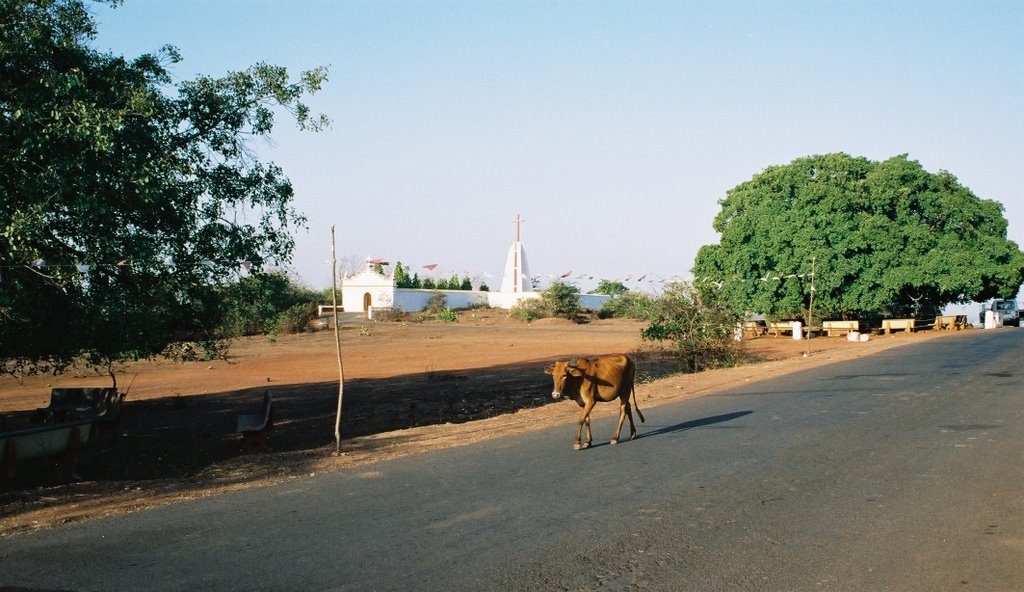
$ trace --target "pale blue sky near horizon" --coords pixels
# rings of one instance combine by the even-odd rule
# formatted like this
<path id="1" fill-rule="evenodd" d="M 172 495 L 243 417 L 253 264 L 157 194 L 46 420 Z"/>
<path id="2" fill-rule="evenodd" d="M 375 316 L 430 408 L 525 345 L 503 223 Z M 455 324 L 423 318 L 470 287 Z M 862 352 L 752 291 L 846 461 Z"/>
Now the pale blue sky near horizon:
<path id="1" fill-rule="evenodd" d="M 1019 180 L 1024 144 L 1024 2 L 895 2 L 723 1 L 691 2 L 527 1 L 127 0 L 120 8 L 92 5 L 100 29 L 95 48 L 133 57 L 172 43 L 184 59 L 171 70 L 178 80 L 242 69 L 259 61 L 287 66 L 292 73 L 322 65 L 331 70 L 325 90 L 307 102 L 333 119 L 332 128 L 319 134 L 301 133 L 282 117 L 270 143 L 255 141 L 260 156 L 282 166 L 296 189 L 295 206 L 309 217 L 309 232 L 299 232 L 292 268 L 311 288 L 330 286 L 330 225 L 337 224 L 338 257 L 399 260 L 424 276 L 423 265 L 438 263 L 437 276 L 490 273 L 489 285 L 497 287 L 518 212 L 523 218 L 522 237 L 533 274 L 618 278 L 648 276 L 643 284 L 627 283 L 631 288 L 657 289 L 651 278 L 687 277 L 699 246 L 719 240 L 711 225 L 726 191 L 766 168 L 807 155 L 840 152 L 881 160 L 905 153 L 931 171 L 948 170 L 980 197 L 1003 203 L 1011 239 L 1024 245 L 1024 197 Z"/>

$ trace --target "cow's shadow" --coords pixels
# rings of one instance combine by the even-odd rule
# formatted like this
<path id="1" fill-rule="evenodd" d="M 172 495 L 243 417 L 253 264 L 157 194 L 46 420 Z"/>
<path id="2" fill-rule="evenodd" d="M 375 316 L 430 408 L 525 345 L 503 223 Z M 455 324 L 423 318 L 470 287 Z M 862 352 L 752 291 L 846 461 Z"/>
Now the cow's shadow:
<path id="1" fill-rule="evenodd" d="M 637 437 L 633 440 L 639 440 L 645 438 L 664 435 L 686 431 L 692 429 L 723 423 L 752 414 L 754 412 L 748 410 L 713 416 L 692 420 L 669 426 L 659 428 L 645 432 L 638 432 Z M 605 441 L 592 444 L 589 449 L 597 448 L 610 445 L 610 442 Z M 630 441 L 627 436 L 619 442 L 625 443 Z M 721 426 L 724 427 L 741 427 L 739 426 Z"/>
<path id="2" fill-rule="evenodd" d="M 746 410 L 696 419 L 669 426 L 658 428 L 650 431 L 638 433 L 636 440 L 645 438 L 670 434 L 681 432 L 696 428 L 727 422 L 752 414 L 753 411 Z"/>

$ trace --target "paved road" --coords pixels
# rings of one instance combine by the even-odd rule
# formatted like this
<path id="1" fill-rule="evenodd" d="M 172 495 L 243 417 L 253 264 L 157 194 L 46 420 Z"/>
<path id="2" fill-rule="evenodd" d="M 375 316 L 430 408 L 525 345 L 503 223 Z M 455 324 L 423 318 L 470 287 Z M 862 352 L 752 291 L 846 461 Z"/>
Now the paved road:
<path id="1" fill-rule="evenodd" d="M 970 332 L 761 383 L 718 395 L 650 409 L 638 440 L 574 453 L 571 426 L 364 467 L 0 541 L 0 585 L 49 590 L 645 590 L 1024 590 L 1024 370 L 1020 369 L 1024 329 Z M 608 420 L 595 422 L 595 442 L 606 442 L 614 426 Z"/>

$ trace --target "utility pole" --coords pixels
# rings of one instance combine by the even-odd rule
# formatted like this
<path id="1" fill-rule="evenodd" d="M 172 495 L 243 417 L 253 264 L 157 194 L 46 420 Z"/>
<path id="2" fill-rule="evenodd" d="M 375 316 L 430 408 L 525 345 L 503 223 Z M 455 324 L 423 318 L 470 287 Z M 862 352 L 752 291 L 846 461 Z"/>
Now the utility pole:
<path id="1" fill-rule="evenodd" d="M 344 377 L 342 358 L 338 310 L 337 287 L 337 271 L 335 241 L 335 226 L 331 225 L 332 249 L 332 256 L 331 260 L 332 270 L 332 298 L 334 322 L 334 329 L 336 342 L 337 358 L 339 373 L 339 379 L 338 396 L 335 429 L 336 452 L 340 452 L 340 427 L 342 412 Z"/>
<path id="2" fill-rule="evenodd" d="M 810 349 L 811 329 L 813 322 L 813 311 L 815 288 L 816 256 L 812 256 L 812 264 L 810 290 L 810 298 L 809 311 L 807 323 L 808 330 L 807 337 L 807 348 L 805 356 L 810 356 Z"/>

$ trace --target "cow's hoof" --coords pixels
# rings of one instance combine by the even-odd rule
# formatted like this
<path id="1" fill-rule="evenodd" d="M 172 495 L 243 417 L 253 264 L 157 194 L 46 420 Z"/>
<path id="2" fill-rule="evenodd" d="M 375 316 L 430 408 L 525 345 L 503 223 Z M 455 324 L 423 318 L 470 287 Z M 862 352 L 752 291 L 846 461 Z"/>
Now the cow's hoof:
<path id="1" fill-rule="evenodd" d="M 618 439 L 613 439 L 609 441 L 611 445 L 615 445 L 618 443 Z"/>
<path id="2" fill-rule="evenodd" d="M 576 442 L 573 446 L 575 450 L 581 450 L 589 448 L 591 444 L 590 442 L 582 443 Z"/>

